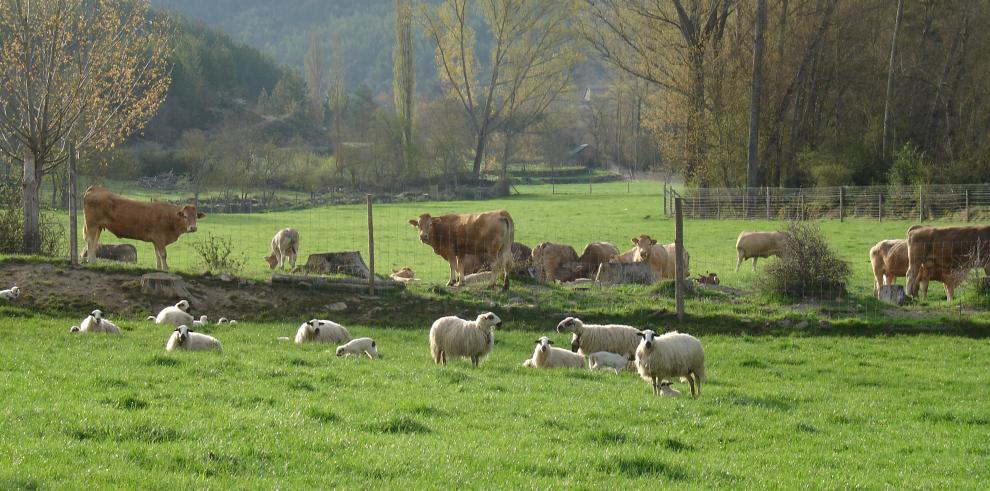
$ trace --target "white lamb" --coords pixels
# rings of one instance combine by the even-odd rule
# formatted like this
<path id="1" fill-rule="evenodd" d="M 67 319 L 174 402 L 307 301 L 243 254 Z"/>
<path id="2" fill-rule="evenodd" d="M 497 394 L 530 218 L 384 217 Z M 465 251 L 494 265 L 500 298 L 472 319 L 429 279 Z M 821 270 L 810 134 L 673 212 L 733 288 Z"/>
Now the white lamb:
<path id="1" fill-rule="evenodd" d="M 532 368 L 534 367 L 534 363 L 532 358 L 528 358 L 530 359 L 526 359 L 522 364 L 522 367 L 527 368 Z"/>
<path id="2" fill-rule="evenodd" d="M 20 296 L 20 290 L 18 286 L 14 286 L 9 289 L 0 291 L 0 298 L 10 301 L 15 299 Z"/>
<path id="3" fill-rule="evenodd" d="M 588 355 L 588 366 L 590 370 L 613 369 L 617 375 L 631 364 L 628 357 L 615 353 L 603 351 L 599 351 Z"/>
<path id="4" fill-rule="evenodd" d="M 301 325 L 298 329 L 295 338 L 295 344 L 312 343 L 345 343 L 351 341 L 352 338 L 346 328 L 339 324 L 328 320 L 323 320 L 313 319 Z"/>
<path id="5" fill-rule="evenodd" d="M 679 390 L 672 388 L 672 383 L 667 380 L 663 380 L 660 384 L 660 397 L 667 397 L 674 398 L 682 396 Z"/>
<path id="6" fill-rule="evenodd" d="M 166 351 L 170 352 L 177 350 L 202 351 L 211 351 L 209 350 L 222 351 L 221 343 L 214 337 L 204 334 L 192 331 L 187 326 L 183 325 L 174 330 L 168 340 L 166 346 Z"/>
<path id="7" fill-rule="evenodd" d="M 586 355 L 601 351 L 606 351 L 623 355 L 632 358 L 640 341 L 640 330 L 630 326 L 622 325 L 598 325 L 584 324 L 579 318 L 569 317 L 559 323 L 556 329 L 558 333 L 563 332 L 572 332 L 575 336 L 572 340 L 572 352 L 576 345 L 578 354 Z"/>
<path id="8" fill-rule="evenodd" d="M 564 349 L 558 348 L 552 346 L 553 342 L 547 337 L 543 336 L 536 341 L 536 346 L 532 357 L 533 367 L 538 368 L 583 368 L 585 364 L 585 357 Z"/>
<path id="9" fill-rule="evenodd" d="M 161 325 L 165 324 L 174 326 L 191 325 L 194 323 L 194 318 L 188 312 L 190 305 L 187 300 L 182 300 L 175 305 L 167 307 L 161 310 L 153 319 L 156 324 Z M 150 316 L 148 319 L 153 320 Z"/>
<path id="10" fill-rule="evenodd" d="M 354 339 L 336 349 L 336 356 L 361 355 L 363 354 L 372 359 L 378 358 L 376 343 L 373 339 L 366 337 Z"/>
<path id="11" fill-rule="evenodd" d="M 120 334 L 120 329 L 113 323 L 103 317 L 102 311 L 98 310 L 94 310 L 81 322 L 80 326 L 72 326 L 69 332 L 76 333 L 95 333 Z"/>
<path id="12" fill-rule="evenodd" d="M 201 327 L 209 324 L 208 321 L 208 317 L 205 315 L 201 315 L 200 319 L 197 320 L 193 320 L 193 326 L 196 327 Z"/>
<path id="13" fill-rule="evenodd" d="M 429 334 L 430 351 L 436 364 L 446 364 L 448 356 L 470 358 L 474 366 L 478 366 L 479 362 L 490 354 L 493 348 L 494 340 L 493 329 L 501 327 L 502 323 L 501 319 L 493 313 L 489 312 L 478 316 L 476 320 L 471 321 L 452 316 L 439 318 L 432 324 Z"/>
<path id="14" fill-rule="evenodd" d="M 704 353 L 701 343 L 698 339 L 690 335 L 674 331 L 658 336 L 653 330 L 645 330 L 639 335 L 642 339 L 640 344 L 636 351 L 636 364 L 638 372 L 643 379 L 651 382 L 655 395 L 661 395 L 661 382 L 672 377 L 679 377 L 689 382 L 693 398 L 701 395 L 701 381 L 705 378 Z"/>
<path id="15" fill-rule="evenodd" d="M 225 324 L 236 325 L 238 321 L 231 319 L 229 319 L 225 317 L 220 317 L 217 323 L 218 325 Z"/>

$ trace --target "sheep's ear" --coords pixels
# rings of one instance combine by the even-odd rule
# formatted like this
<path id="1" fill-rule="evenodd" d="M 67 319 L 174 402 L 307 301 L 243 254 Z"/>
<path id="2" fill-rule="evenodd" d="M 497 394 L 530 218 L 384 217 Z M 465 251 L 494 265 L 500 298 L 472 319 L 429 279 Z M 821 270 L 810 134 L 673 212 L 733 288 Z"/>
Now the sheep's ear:
<path id="1" fill-rule="evenodd" d="M 551 345 L 555 344 L 554 343 L 552 340 L 548 340 L 548 344 Z"/>
<path id="2" fill-rule="evenodd" d="M 372 341 L 371 345 L 374 349 L 376 346 L 376 342 L 374 341 Z"/>
<path id="3" fill-rule="evenodd" d="M 639 337 L 644 338 L 645 336 L 646 335 L 642 332 L 638 332 L 637 335 Z"/>
<path id="4" fill-rule="evenodd" d="M 540 340 L 538 339 L 533 343 L 535 344 L 539 344 L 540 342 Z"/>

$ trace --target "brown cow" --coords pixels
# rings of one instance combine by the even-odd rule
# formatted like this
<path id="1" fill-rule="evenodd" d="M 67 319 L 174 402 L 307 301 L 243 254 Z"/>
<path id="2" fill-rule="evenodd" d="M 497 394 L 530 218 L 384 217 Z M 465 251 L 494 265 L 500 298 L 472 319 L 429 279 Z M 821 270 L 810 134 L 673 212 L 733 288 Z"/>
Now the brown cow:
<path id="1" fill-rule="evenodd" d="M 578 260 L 581 264 L 581 272 L 583 277 L 594 278 L 598 271 L 601 263 L 610 262 L 619 256 L 619 249 L 614 245 L 607 242 L 594 242 L 587 245 Z"/>
<path id="2" fill-rule="evenodd" d="M 532 262 L 537 280 L 542 283 L 552 283 L 558 280 L 564 282 L 574 280 L 578 275 L 580 268 L 577 254 L 571 246 L 567 245 L 545 242 L 537 245 L 532 252 Z"/>
<path id="3" fill-rule="evenodd" d="M 884 285 L 895 285 L 897 277 L 905 277 L 909 266 L 907 242 L 905 239 L 882 240 L 870 249 L 870 260 L 874 275 L 874 296 L 879 296 L 880 287 Z M 919 278 L 920 290 L 923 297 L 927 297 L 929 280 L 939 281 L 943 283 L 948 298 L 952 298 L 951 292 L 957 284 L 958 275 L 947 274 L 941 271 L 930 269 L 922 266 Z"/>
<path id="4" fill-rule="evenodd" d="M 668 256 L 665 246 L 658 245 L 657 240 L 653 239 L 648 235 L 642 235 L 631 239 L 632 243 L 636 246 L 636 250 L 634 254 L 633 262 L 647 262 L 654 273 L 658 281 L 662 278 L 673 278 L 673 272 L 665 271 L 668 264 L 667 256 Z"/>
<path id="5" fill-rule="evenodd" d="M 967 271 L 973 268 L 980 268 L 990 275 L 990 226 L 934 227 L 915 225 L 909 229 L 907 235 L 908 252 L 907 293 L 913 296 L 918 294 L 919 282 L 923 279 L 922 270 L 928 270 L 930 275 L 938 274 L 952 279 L 944 282 L 948 300 L 952 299 L 952 290 L 961 280 Z"/>
<path id="6" fill-rule="evenodd" d="M 85 220 L 85 238 L 89 252 L 88 263 L 95 263 L 99 239 L 103 230 L 108 230 L 119 238 L 151 242 L 154 246 L 156 254 L 156 266 L 163 271 L 168 271 L 166 247 L 175 242 L 184 233 L 192 233 L 197 231 L 197 219 L 205 219 L 205 214 L 198 212 L 193 205 L 178 206 L 167 203 L 139 201 L 123 198 L 99 186 L 90 186 L 83 197 Z"/>
<path id="7" fill-rule="evenodd" d="M 511 247 L 514 239 L 514 223 L 508 211 L 501 210 L 472 214 L 452 214 L 434 218 L 429 214 L 423 214 L 417 219 L 409 220 L 410 225 L 418 229 L 421 241 L 433 248 L 434 252 L 448 261 L 450 268 L 449 286 L 460 284 L 464 277 L 464 259 L 466 255 L 488 256 L 494 258 L 492 286 L 496 283 L 500 272 L 504 275 L 503 290 L 508 289 L 509 283 L 509 271 L 512 261 Z"/>

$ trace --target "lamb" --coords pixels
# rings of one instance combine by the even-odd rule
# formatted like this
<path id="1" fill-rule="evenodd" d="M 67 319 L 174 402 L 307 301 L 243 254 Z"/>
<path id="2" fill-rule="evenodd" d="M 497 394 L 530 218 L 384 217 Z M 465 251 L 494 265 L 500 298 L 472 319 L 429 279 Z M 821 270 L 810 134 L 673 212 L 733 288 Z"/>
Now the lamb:
<path id="1" fill-rule="evenodd" d="M 439 318 L 432 324 L 429 335 L 430 350 L 435 363 L 446 365 L 448 356 L 470 358 L 476 368 L 480 361 L 488 356 L 492 350 L 494 343 L 493 329 L 502 327 L 502 320 L 492 312 L 480 314 L 473 322 L 453 316 Z"/>
<path id="2" fill-rule="evenodd" d="M 588 370 L 612 369 L 618 374 L 629 367 L 631 361 L 628 357 L 615 353 L 603 351 L 599 351 L 588 355 Z"/>
<path id="3" fill-rule="evenodd" d="M 667 380 L 663 380 L 660 384 L 660 397 L 669 397 L 673 398 L 680 397 L 681 393 L 679 390 L 672 388 L 672 383 Z"/>
<path id="4" fill-rule="evenodd" d="M 221 343 L 214 337 L 204 334 L 192 331 L 185 325 L 181 325 L 174 330 L 168 340 L 166 346 L 166 351 L 170 352 L 178 350 L 201 351 L 222 351 Z"/>
<path id="5" fill-rule="evenodd" d="M 639 335 L 640 331 L 634 327 L 623 325 L 586 325 L 580 319 L 573 317 L 568 317 L 559 323 L 556 329 L 558 333 L 567 331 L 574 334 L 572 341 L 572 351 L 576 351 L 580 354 L 585 356 L 600 351 L 606 351 L 632 358 L 640 341 Z"/>
<path id="6" fill-rule="evenodd" d="M 14 286 L 9 289 L 0 291 L 0 298 L 10 301 L 15 299 L 20 296 L 20 290 L 18 286 Z"/>
<path id="7" fill-rule="evenodd" d="M 396 281 L 405 283 L 410 282 L 419 281 L 419 279 L 415 277 L 415 273 L 410 267 L 404 267 L 398 270 L 393 270 L 391 274 L 390 273 L 390 278 Z"/>
<path id="8" fill-rule="evenodd" d="M 201 327 L 209 324 L 207 315 L 201 315 L 200 319 L 196 320 L 194 318 L 193 322 L 193 326 L 196 327 Z"/>
<path id="9" fill-rule="evenodd" d="M 560 348 L 553 347 L 552 342 L 546 335 L 536 340 L 536 347 L 533 355 L 531 359 L 533 367 L 538 368 L 582 368 L 585 364 L 585 357 Z"/>
<path id="10" fill-rule="evenodd" d="M 216 325 L 227 324 L 233 325 L 237 324 L 237 320 L 229 319 L 225 317 L 220 317 Z"/>
<path id="11" fill-rule="evenodd" d="M 314 343 L 345 343 L 351 341 L 352 338 L 346 328 L 339 324 L 328 320 L 312 319 L 299 326 L 295 338 L 295 344 Z"/>
<path id="12" fill-rule="evenodd" d="M 534 367 L 534 363 L 532 358 L 528 358 L 522 363 L 522 367 L 527 368 L 532 368 Z"/>
<path id="13" fill-rule="evenodd" d="M 149 317 L 148 320 L 154 320 L 155 323 L 160 325 L 164 324 L 176 326 L 187 325 L 193 324 L 194 320 L 192 316 L 188 312 L 190 304 L 187 300 L 182 300 L 175 305 L 167 307 L 161 310 L 155 318 Z"/>
<path id="14" fill-rule="evenodd" d="M 82 322 L 80 326 L 73 326 L 69 329 L 71 333 L 95 333 L 120 334 L 120 329 L 112 322 L 103 318 L 103 313 L 99 310 L 93 310 Z"/>
<path id="15" fill-rule="evenodd" d="M 704 353 L 701 343 L 698 339 L 690 335 L 674 331 L 658 336 L 653 330 L 645 330 L 639 334 L 642 339 L 637 349 L 635 358 L 637 370 L 642 378 L 652 383 L 654 394 L 660 396 L 662 380 L 677 376 L 690 383 L 692 397 L 699 397 L 701 393 L 701 381 L 705 378 Z"/>
<path id="16" fill-rule="evenodd" d="M 366 337 L 354 339 L 336 349 L 336 356 L 360 355 L 363 354 L 367 355 L 369 358 L 374 359 L 378 358 L 376 343 L 373 339 Z"/>
<path id="17" fill-rule="evenodd" d="M 271 254 L 264 257 L 271 269 L 279 268 L 283 270 L 287 258 L 289 260 L 290 270 L 295 270 L 295 266 L 299 247 L 300 237 L 297 230 L 290 228 L 284 228 L 276 233 L 271 242 Z"/>
<path id="18" fill-rule="evenodd" d="M 756 271 L 757 259 L 780 255 L 784 244 L 791 236 L 783 232 L 742 231 L 738 236 L 736 245 L 737 257 L 737 261 L 736 272 L 738 272 L 742 263 L 749 258 L 753 258 L 753 271 Z"/>

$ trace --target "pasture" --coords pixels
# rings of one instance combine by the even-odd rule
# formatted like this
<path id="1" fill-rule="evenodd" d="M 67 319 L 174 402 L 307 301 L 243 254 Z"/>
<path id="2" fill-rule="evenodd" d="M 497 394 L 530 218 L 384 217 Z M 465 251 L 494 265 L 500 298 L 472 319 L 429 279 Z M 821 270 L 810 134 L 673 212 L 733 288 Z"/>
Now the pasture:
<path id="1" fill-rule="evenodd" d="M 476 370 L 461 360 L 445 367 L 434 366 L 427 351 L 426 328 L 401 330 L 350 324 L 351 334 L 376 337 L 383 359 L 336 359 L 331 345 L 297 346 L 276 337 L 292 335 L 302 318 L 274 324 L 241 324 L 208 329 L 224 343 L 224 353 L 165 353 L 163 347 L 170 329 L 141 321 L 122 320 L 123 336 L 69 335 L 66 328 L 79 319 L 43 317 L 19 308 L 0 307 L 0 389 L 4 395 L 0 432 L 0 488 L 76 488 L 82 482 L 93 488 L 264 488 L 395 487 L 584 488 L 722 487 L 731 488 L 859 487 L 980 488 L 990 479 L 986 391 L 990 353 L 985 340 L 936 335 L 864 337 L 704 335 L 709 377 L 700 400 L 655 398 L 638 376 L 581 370 L 535 371 L 518 366 L 531 354 L 535 331 L 548 332 L 552 323 L 519 324 L 506 314 L 506 331 L 497 333 L 494 354 Z M 559 344 L 566 335 L 551 334 Z"/>

